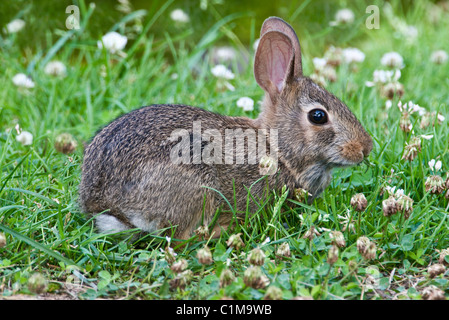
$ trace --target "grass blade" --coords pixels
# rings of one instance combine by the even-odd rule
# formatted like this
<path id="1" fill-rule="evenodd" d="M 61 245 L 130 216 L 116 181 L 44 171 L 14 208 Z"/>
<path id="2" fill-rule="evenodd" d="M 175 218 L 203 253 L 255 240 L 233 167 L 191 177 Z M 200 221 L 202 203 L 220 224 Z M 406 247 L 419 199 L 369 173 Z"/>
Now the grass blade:
<path id="1" fill-rule="evenodd" d="M 43 252 L 49 256 L 50 256 L 62 262 L 68 266 L 73 265 L 77 266 L 77 264 L 73 261 L 63 256 L 58 252 L 50 249 L 43 245 L 24 235 L 14 230 L 9 228 L 2 224 L 0 224 L 0 229 L 4 232 L 8 233 L 14 237 L 15 238 L 28 244 L 34 248 Z"/>

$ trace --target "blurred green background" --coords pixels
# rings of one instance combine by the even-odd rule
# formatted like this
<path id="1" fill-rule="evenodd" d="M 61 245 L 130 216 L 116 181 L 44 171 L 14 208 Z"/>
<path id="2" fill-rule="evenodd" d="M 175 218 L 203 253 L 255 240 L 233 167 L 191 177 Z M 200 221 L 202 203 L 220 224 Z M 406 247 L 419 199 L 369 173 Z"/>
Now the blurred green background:
<path id="1" fill-rule="evenodd" d="M 384 2 L 391 2 L 397 12 L 403 11 L 404 16 L 410 10 L 414 9 L 420 1 L 408 0 L 384 1 L 375 0 L 361 1 L 297 0 L 247 0 L 243 1 L 213 0 L 180 0 L 171 2 L 165 13 L 178 8 L 182 9 L 190 16 L 190 22 L 182 28 L 191 32 L 192 47 L 216 21 L 233 14 L 237 15 L 232 23 L 228 25 L 244 45 L 249 45 L 251 40 L 257 37 L 257 33 L 264 19 L 270 16 L 279 16 L 292 24 L 301 39 L 301 35 L 314 34 L 320 42 L 319 35 L 325 35 L 331 21 L 338 9 L 350 6 L 354 11 L 356 20 L 360 21 L 362 26 L 367 16 L 366 7 L 370 5 L 377 5 L 382 9 Z M 28 32 L 21 32 L 16 43 L 24 49 L 28 48 L 34 50 L 48 43 L 53 43 L 59 37 L 57 30 L 67 31 L 65 22 L 69 14 L 64 11 L 68 5 L 77 5 L 81 10 L 81 15 L 85 14 L 90 3 L 95 3 L 96 8 L 86 31 L 90 33 L 91 37 L 98 39 L 117 23 L 123 15 L 124 10 L 136 11 L 145 9 L 146 13 L 142 18 L 142 24 L 152 18 L 167 1 L 163 0 L 131 0 L 127 1 L 105 0 L 87 1 L 69 0 L 0 0 L 0 25 L 2 29 L 7 23 L 15 18 L 26 19 Z M 163 38 L 165 33 L 172 34 L 182 32 L 166 14 L 148 30 L 158 38 Z M 338 34 L 333 34 L 331 41 L 337 45 L 351 40 L 355 37 L 363 37 L 364 33 L 358 33 L 356 28 L 349 28 Z"/>
<path id="2" fill-rule="evenodd" d="M 402 69 L 402 80 L 411 77 L 409 84 L 415 94 L 420 93 L 426 100 L 430 97 L 416 85 L 414 74 L 433 74 L 425 82 L 428 87 L 441 86 L 441 80 L 428 66 L 428 58 L 433 50 L 446 49 L 447 35 L 443 27 L 448 18 L 449 0 L 361 0 L 357 1 L 341 0 L 283 0 L 273 1 L 261 0 L 239 1 L 211 0 L 150 0 L 0 0 L 0 75 L 6 79 L 5 94 L 13 76 L 21 71 L 40 82 L 39 89 L 49 90 L 48 77 L 41 77 L 39 73 L 50 59 L 61 59 L 69 68 L 72 81 L 58 82 L 64 98 L 58 101 L 65 109 L 73 111 L 60 119 L 59 125 L 71 128 L 80 124 L 81 119 L 75 116 L 85 104 L 83 93 L 88 85 L 94 87 L 95 107 L 105 112 L 101 116 L 90 114 L 91 120 L 87 128 L 79 129 L 87 138 L 94 130 L 122 112 L 127 112 L 136 107 L 153 103 L 179 103 L 192 104 L 229 115 L 238 115 L 233 107 L 236 98 L 245 94 L 258 98 L 262 92 L 253 81 L 251 64 L 254 54 L 254 45 L 263 21 L 270 16 L 279 16 L 291 24 L 297 33 L 301 44 L 304 75 L 311 75 L 314 71 L 312 59 L 323 55 L 331 46 L 342 48 L 353 47 L 361 49 L 367 57 L 360 67 L 363 72 L 357 74 L 358 79 L 351 80 L 350 74 L 343 74 L 340 81 L 329 84 L 328 89 L 345 99 L 354 93 L 355 84 L 362 85 L 371 78 L 373 70 L 378 69 L 380 59 L 385 52 L 398 51 L 405 55 L 405 63 L 415 67 Z M 236 91 L 213 96 L 214 87 L 207 76 L 213 64 L 213 50 L 221 46 L 236 48 L 237 56 L 232 69 L 246 74 L 235 81 Z M 110 60 L 97 48 L 97 43 L 108 31 L 116 31 L 128 38 L 124 56 Z M 72 12 L 65 10 L 72 5 L 78 6 L 80 12 L 81 30 L 68 30 L 65 23 Z M 16 106 L 24 100 L 19 94 L 13 102 L 4 103 L 2 114 L 3 121 L 17 116 Z M 366 10 L 371 4 L 379 7 L 380 29 L 367 29 L 366 22 L 372 13 Z M 332 26 L 338 11 L 347 7 L 354 13 L 354 22 Z M 4 27 L 15 19 L 23 19 L 27 25 L 20 32 L 8 34 Z M 170 15 L 176 9 L 182 9 L 190 19 L 188 23 L 175 22 Z M 404 28 L 419 26 L 419 38 L 404 36 Z M 433 99 L 441 104 L 446 98 L 436 92 Z M 44 105 L 51 94 L 47 93 L 39 103 Z M 174 74 L 180 79 L 174 82 L 170 77 Z M 103 79 L 104 67 L 110 73 Z M 36 102 L 31 100 L 30 104 L 35 111 Z M 191 80 L 194 91 L 186 84 Z M 445 74 L 442 67 L 440 73 Z"/>

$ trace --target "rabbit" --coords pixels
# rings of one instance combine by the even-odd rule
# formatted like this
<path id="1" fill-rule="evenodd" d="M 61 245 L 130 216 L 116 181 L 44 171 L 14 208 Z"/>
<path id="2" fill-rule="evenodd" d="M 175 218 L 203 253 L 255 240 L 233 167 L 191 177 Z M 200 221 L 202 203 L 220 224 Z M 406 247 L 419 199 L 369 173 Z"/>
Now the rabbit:
<path id="1" fill-rule="evenodd" d="M 97 229 L 103 233 L 117 232 L 136 227 L 147 233 L 170 229 L 176 239 L 189 239 L 200 224 L 207 225 L 215 220 L 214 236 L 219 236 L 222 229 L 229 227 L 234 217 L 228 205 L 232 206 L 238 220 L 248 212 L 255 214 L 266 197 L 267 189 L 279 190 L 286 187 L 291 196 L 295 188 L 302 188 L 310 192 L 309 202 L 317 197 L 330 184 L 332 169 L 356 165 L 369 156 L 373 146 L 371 137 L 347 106 L 332 94 L 303 75 L 300 44 L 297 35 L 290 25 L 279 17 L 270 17 L 263 22 L 254 61 L 254 74 L 256 82 L 265 92 L 260 115 L 255 119 L 240 117 L 232 117 L 210 112 L 197 107 L 173 104 L 150 105 L 130 112 L 117 118 L 98 132 L 85 149 L 79 191 L 79 202 L 84 213 L 94 216 Z M 234 160 L 246 152 L 243 163 L 224 161 L 225 155 L 214 149 L 215 161 L 195 159 L 195 151 L 204 151 L 211 146 L 212 140 L 195 137 L 195 125 L 202 125 L 198 132 L 215 132 L 216 146 L 224 146 L 219 140 L 229 132 L 241 130 L 266 133 L 266 144 L 263 135 L 257 135 L 259 141 L 269 149 L 269 155 L 257 155 L 256 163 L 248 161 L 254 153 L 248 144 L 237 150 L 229 159 Z M 181 149 L 180 142 L 185 135 L 188 143 Z M 268 166 L 273 172 L 260 170 Z M 184 133 L 177 136 L 173 132 Z"/>

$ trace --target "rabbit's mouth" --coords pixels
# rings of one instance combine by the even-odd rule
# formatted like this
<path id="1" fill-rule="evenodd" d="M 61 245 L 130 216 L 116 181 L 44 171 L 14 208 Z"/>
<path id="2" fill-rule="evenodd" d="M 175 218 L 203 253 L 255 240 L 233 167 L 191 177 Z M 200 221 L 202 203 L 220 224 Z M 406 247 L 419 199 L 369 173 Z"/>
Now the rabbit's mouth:
<path id="1" fill-rule="evenodd" d="M 355 166 L 360 164 L 365 158 L 361 145 L 357 143 L 346 143 L 337 149 L 338 151 L 334 150 L 327 154 L 327 166 L 330 168 L 345 168 Z"/>
<path id="2" fill-rule="evenodd" d="M 348 168 L 354 166 L 354 164 L 343 163 L 339 163 L 331 162 L 333 163 L 329 163 L 328 167 L 332 169 L 337 168 Z"/>
<path id="3" fill-rule="evenodd" d="M 364 161 L 362 160 L 358 161 L 360 160 L 355 161 L 349 160 L 343 159 L 345 160 L 339 159 L 339 161 L 330 161 L 327 163 L 327 167 L 331 169 L 338 168 L 347 168 L 359 165 Z"/>

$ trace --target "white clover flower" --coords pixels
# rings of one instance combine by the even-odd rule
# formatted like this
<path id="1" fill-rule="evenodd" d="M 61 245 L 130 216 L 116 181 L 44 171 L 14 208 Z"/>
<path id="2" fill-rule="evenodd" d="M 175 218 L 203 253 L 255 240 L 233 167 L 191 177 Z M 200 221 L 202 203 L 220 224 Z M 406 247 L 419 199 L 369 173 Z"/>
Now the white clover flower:
<path id="1" fill-rule="evenodd" d="M 373 81 L 376 83 L 385 83 L 387 82 L 389 77 L 388 74 L 389 71 L 381 70 L 375 70 L 373 73 Z"/>
<path id="2" fill-rule="evenodd" d="M 398 199 L 406 195 L 404 189 L 398 188 L 396 191 L 396 186 L 390 187 L 392 186 L 385 186 L 384 188 L 388 193 L 391 196 L 393 196 Z"/>
<path id="3" fill-rule="evenodd" d="M 405 195 L 405 193 L 404 189 L 398 189 L 395 193 L 394 195 L 397 197 L 400 197 Z"/>
<path id="4" fill-rule="evenodd" d="M 385 188 L 390 195 L 394 195 L 395 193 L 396 186 L 395 188 L 395 186 L 391 187 L 392 186 L 386 186 Z"/>
<path id="5" fill-rule="evenodd" d="M 218 64 L 211 69 L 212 74 L 216 77 L 219 78 L 223 78 L 229 80 L 234 79 L 235 75 L 233 74 L 231 70 L 228 69 L 225 65 L 219 64 Z"/>
<path id="6" fill-rule="evenodd" d="M 391 100 L 387 100 L 385 104 L 385 106 L 387 110 L 391 108 L 392 106 L 392 101 Z"/>
<path id="7" fill-rule="evenodd" d="M 394 71 L 390 70 L 375 70 L 373 74 L 374 81 L 383 83 L 390 82 L 394 82 L 399 80 L 401 76 L 401 72 L 398 68 Z"/>
<path id="8" fill-rule="evenodd" d="M 436 50 L 438 51 L 434 51 L 431 55 L 431 59 L 430 57 L 431 62 L 435 63 L 436 64 L 443 64 L 447 62 L 449 58 L 448 54 L 446 51 L 442 50 Z"/>
<path id="9" fill-rule="evenodd" d="M 403 62 L 403 58 L 399 53 L 395 52 L 388 52 L 383 55 L 381 59 L 381 64 L 388 67 L 392 68 L 396 68 L 400 69 L 404 67 Z"/>
<path id="10" fill-rule="evenodd" d="M 314 58 L 313 59 L 313 63 L 314 67 L 316 70 L 320 70 L 324 68 L 327 62 L 327 59 L 325 58 L 320 58 L 316 57 Z"/>
<path id="11" fill-rule="evenodd" d="M 422 116 L 427 113 L 426 109 L 416 104 L 413 104 L 413 109 L 412 107 L 413 112 L 418 112 L 419 115 Z"/>
<path id="12" fill-rule="evenodd" d="M 420 116 L 424 115 L 427 112 L 425 108 L 421 107 L 417 104 L 415 104 L 411 101 L 407 102 L 409 103 L 402 104 L 402 100 L 398 102 L 398 107 L 401 112 L 413 113 L 418 112 Z"/>
<path id="13" fill-rule="evenodd" d="M 46 74 L 54 76 L 58 76 L 65 77 L 67 73 L 67 71 L 66 67 L 62 62 L 58 61 L 51 61 L 45 66 L 44 71 Z"/>
<path id="14" fill-rule="evenodd" d="M 181 9 L 175 9 L 170 13 L 170 17 L 173 21 L 182 23 L 186 23 L 189 22 L 190 19 L 188 15 Z"/>
<path id="15" fill-rule="evenodd" d="M 355 229 L 350 209 L 347 209 L 346 213 L 343 215 L 338 215 L 337 213 L 337 217 L 342 220 L 340 221 L 338 222 L 343 225 L 342 231 L 346 231 L 348 229 L 355 233 Z"/>
<path id="16" fill-rule="evenodd" d="M 442 167 L 442 162 L 440 160 L 436 161 L 435 159 L 431 159 L 428 163 L 429 166 L 432 171 L 439 171 Z"/>
<path id="17" fill-rule="evenodd" d="M 409 103 L 407 103 L 403 104 L 402 101 L 399 101 L 397 106 L 398 106 L 399 109 L 401 113 L 406 112 L 410 112 L 412 108 L 408 106 L 412 103 L 411 102 L 410 100 Z"/>
<path id="18" fill-rule="evenodd" d="M 98 48 L 101 49 L 103 48 L 103 44 L 107 51 L 108 51 L 113 54 L 124 49 L 127 43 L 127 37 L 120 34 L 116 32 L 108 32 L 107 34 L 102 37 L 102 40 L 97 42 Z"/>
<path id="19" fill-rule="evenodd" d="M 365 85 L 369 87 L 372 87 L 379 83 L 398 82 L 401 76 L 401 71 L 398 69 L 394 70 L 375 70 L 373 73 L 373 81 L 366 81 Z"/>
<path id="20" fill-rule="evenodd" d="M 443 115 L 439 114 L 438 113 L 437 118 L 440 122 L 442 122 L 446 119 L 445 118 Z"/>
<path id="21" fill-rule="evenodd" d="M 25 21 L 21 19 L 15 19 L 8 23 L 5 28 L 7 33 L 11 33 L 10 34 L 19 32 L 21 30 L 25 27 Z"/>
<path id="22" fill-rule="evenodd" d="M 33 88 L 35 87 L 35 83 L 33 82 L 31 78 L 26 75 L 22 73 L 17 73 L 12 79 L 13 82 L 16 86 L 24 88 Z"/>
<path id="23" fill-rule="evenodd" d="M 16 136 L 16 140 L 21 143 L 21 144 L 25 146 L 27 145 L 31 145 L 33 141 L 33 136 L 30 132 L 26 131 L 22 131 L 21 133 Z"/>
<path id="24" fill-rule="evenodd" d="M 360 50 L 356 48 L 347 48 L 342 51 L 344 61 L 349 64 L 355 62 L 353 63 L 358 63 L 363 62 L 365 58 L 365 54 Z"/>
<path id="25" fill-rule="evenodd" d="M 331 21 L 330 24 L 332 26 L 343 24 L 349 24 L 353 22 L 355 17 L 355 16 L 352 10 L 351 9 L 345 8 L 346 9 L 341 9 L 336 12 L 335 17 L 335 21 Z"/>
<path id="26" fill-rule="evenodd" d="M 426 140 L 430 140 L 435 136 L 433 135 L 423 135 L 419 136 Z"/>
<path id="27" fill-rule="evenodd" d="M 230 61 L 235 59 L 236 57 L 236 52 L 234 48 L 230 47 L 220 47 L 215 50 L 214 55 L 215 58 L 221 61 Z"/>
<path id="28" fill-rule="evenodd" d="M 330 46 L 326 51 L 324 54 L 324 58 L 328 59 L 327 60 L 327 64 L 334 67 L 338 66 L 342 63 L 343 57 L 342 49 L 338 47 L 332 46 Z"/>
<path id="29" fill-rule="evenodd" d="M 236 104 L 237 104 L 238 107 L 243 108 L 244 111 L 253 111 L 254 107 L 254 100 L 248 97 L 242 97 L 238 99 Z"/>
<path id="30" fill-rule="evenodd" d="M 174 256 L 177 256 L 177 254 L 172 247 L 167 247 L 165 250 L 161 248 L 160 249 L 161 252 L 164 253 L 166 252 Z"/>

